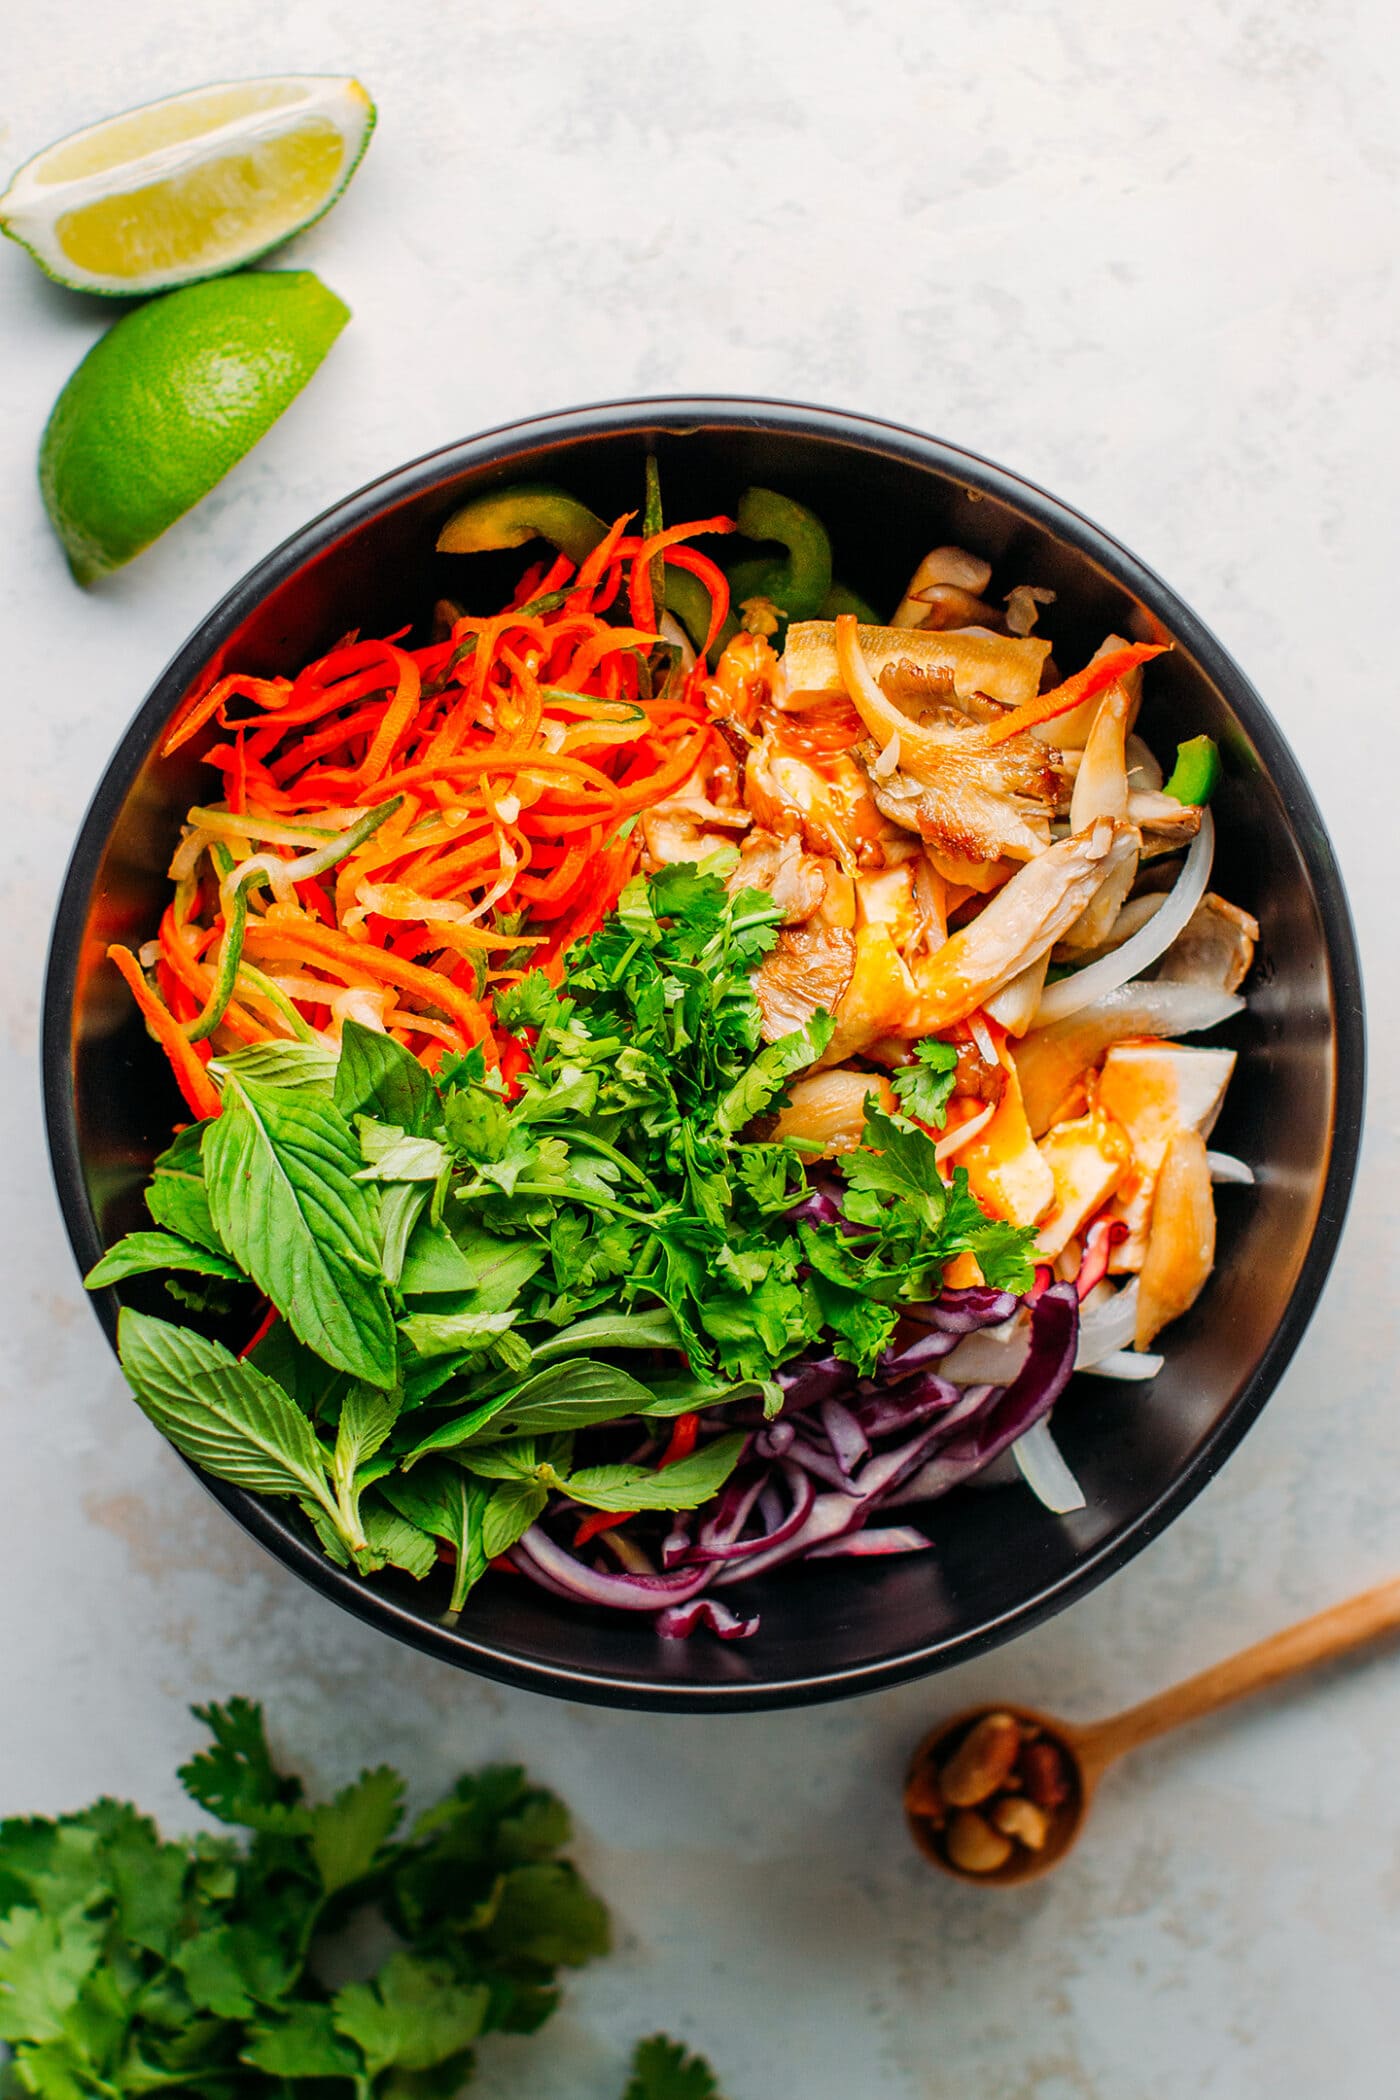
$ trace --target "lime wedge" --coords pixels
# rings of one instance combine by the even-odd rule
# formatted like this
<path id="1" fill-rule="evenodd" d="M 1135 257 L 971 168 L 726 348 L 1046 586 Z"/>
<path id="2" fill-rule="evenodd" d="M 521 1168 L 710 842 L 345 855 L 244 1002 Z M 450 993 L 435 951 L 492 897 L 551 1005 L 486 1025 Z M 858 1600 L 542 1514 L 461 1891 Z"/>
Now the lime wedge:
<path id="1" fill-rule="evenodd" d="M 39 463 L 41 493 L 77 580 L 85 584 L 131 559 L 208 492 L 253 445 L 304 387 L 349 317 L 348 308 L 310 272 L 267 271 L 193 285 L 152 300 L 119 320 L 83 359 L 60 394 L 42 438 Z"/>
<path id="2" fill-rule="evenodd" d="M 335 76 L 284 76 L 201 87 L 145 106 L 70 135 L 24 164 L 0 200 L 0 228 L 27 248 L 47 274 L 72 288 L 111 295 L 142 295 L 235 269 L 289 238 L 324 213 L 343 191 L 365 150 L 375 122 L 374 104 L 357 80 Z"/>

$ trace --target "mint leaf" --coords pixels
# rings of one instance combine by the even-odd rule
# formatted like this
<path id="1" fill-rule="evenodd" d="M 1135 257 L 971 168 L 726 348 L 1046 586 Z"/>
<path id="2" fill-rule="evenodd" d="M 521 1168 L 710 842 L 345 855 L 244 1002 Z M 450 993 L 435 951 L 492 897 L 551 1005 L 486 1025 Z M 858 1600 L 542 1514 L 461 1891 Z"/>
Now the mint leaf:
<path id="1" fill-rule="evenodd" d="M 399 1330 L 419 1356 L 429 1358 L 465 1351 L 478 1352 L 488 1349 L 507 1333 L 516 1319 L 516 1312 L 463 1311 L 452 1313 L 415 1313 L 399 1322 Z"/>
<path id="2" fill-rule="evenodd" d="M 274 1765 L 266 1738 L 261 1706 L 238 1696 L 224 1705 L 215 1704 L 191 1709 L 212 1733 L 214 1744 L 178 1769 L 177 1775 L 186 1793 L 217 1820 L 281 1836 L 307 1831 L 310 1813 L 301 1804 L 301 1782 L 280 1773 Z"/>
<path id="3" fill-rule="evenodd" d="M 355 1783 L 310 1812 L 310 1849 L 326 1893 L 331 1894 L 365 1877 L 383 1846 L 389 1841 L 401 1818 L 405 1783 L 391 1767 L 383 1766 L 363 1772 Z"/>
<path id="4" fill-rule="evenodd" d="M 957 1051 L 954 1045 L 930 1036 L 913 1045 L 917 1063 L 891 1073 L 891 1081 L 902 1108 L 909 1115 L 940 1129 L 946 1124 L 947 1107 L 956 1079 Z"/>
<path id="5" fill-rule="evenodd" d="M 363 1572 L 374 1572 L 385 1564 L 394 1565 L 420 1581 L 430 1572 L 436 1560 L 436 1549 L 432 1538 L 396 1511 L 374 1500 L 365 1506 L 362 1520 L 367 1546 L 358 1557 Z"/>
<path id="6" fill-rule="evenodd" d="M 482 1550 L 488 1562 L 507 1552 L 533 1524 L 546 1505 L 549 1490 L 544 1484 L 533 1480 L 503 1481 L 492 1492 L 483 1512 L 481 1536 Z"/>
<path id="7" fill-rule="evenodd" d="M 348 1019 L 342 1030 L 341 1050 L 332 1099 L 337 1110 L 348 1124 L 361 1113 L 415 1135 L 426 1135 L 442 1115 L 435 1085 L 423 1065 L 391 1037 Z"/>
<path id="8" fill-rule="evenodd" d="M 476 1281 L 475 1271 L 456 1240 L 444 1224 L 420 1216 L 406 1244 L 398 1280 L 400 1290 L 406 1297 L 469 1292 Z"/>
<path id="9" fill-rule="evenodd" d="M 169 1232 L 137 1230 L 127 1234 L 111 1248 L 85 1277 L 85 1289 L 94 1290 L 115 1284 L 132 1276 L 172 1269 L 240 1281 L 240 1272 L 227 1256 Z"/>
<path id="10" fill-rule="evenodd" d="M 229 1078 L 221 1115 L 205 1132 L 203 1154 L 211 1214 L 224 1245 L 309 1346 L 335 1366 L 376 1386 L 392 1385 L 397 1371 L 393 1322 L 382 1273 L 373 1198 L 355 1179 L 362 1162 L 350 1128 L 332 1104 L 313 1094 L 286 1092 Z"/>
<path id="11" fill-rule="evenodd" d="M 214 1070 L 226 1076 L 288 1090 L 306 1090 L 330 1097 L 336 1078 L 339 1061 L 334 1050 L 325 1044 L 286 1040 L 275 1040 L 248 1046 L 214 1060 Z"/>
<path id="12" fill-rule="evenodd" d="M 522 1435 L 575 1429 L 642 1411 L 650 1403 L 650 1390 L 620 1368 L 588 1359 L 576 1359 L 550 1366 L 516 1389 L 491 1421 L 492 1434 Z"/>
<path id="13" fill-rule="evenodd" d="M 632 2059 L 631 2076 L 621 2100 L 720 2100 L 719 2088 L 712 2070 L 701 2056 L 688 2054 L 684 2046 L 663 2035 L 657 2035 L 638 2043 Z"/>
<path id="14" fill-rule="evenodd" d="M 362 1155 L 366 1163 L 356 1178 L 363 1181 L 393 1182 L 414 1181 L 435 1182 L 450 1163 L 445 1147 L 432 1138 L 407 1134 L 400 1126 L 387 1124 L 361 1114 L 354 1119 Z"/>
<path id="15" fill-rule="evenodd" d="M 336 1994 L 331 2010 L 336 2031 L 356 2043 L 364 2056 L 367 2074 L 372 2078 L 392 2064 L 408 2070 L 425 2070 L 464 2050 L 480 2035 L 491 1996 L 484 1984 L 463 1985 L 456 1980 L 449 1963 L 420 1960 L 402 1952 L 391 1957 L 371 1983 L 351 1984 Z"/>
<path id="16" fill-rule="evenodd" d="M 283 1390 L 250 1363 L 237 1360 L 222 1345 L 127 1308 L 119 1316 L 118 1345 L 124 1371 L 143 1410 L 176 1448 L 206 1471 L 255 1493 L 307 1499 L 321 1506 L 334 1523 L 340 1520 L 326 1483 L 324 1454 L 308 1421 Z"/>
<path id="17" fill-rule="evenodd" d="M 747 1440 L 743 1432 L 720 1437 L 687 1457 L 661 1469 L 622 1464 L 588 1467 L 571 1472 L 560 1484 L 569 1498 L 602 1510 L 626 1511 L 633 1509 L 683 1510 L 696 1508 L 718 1493 L 740 1460 Z"/>
<path id="18" fill-rule="evenodd" d="M 415 1467 L 411 1474 L 398 1473 L 382 1482 L 382 1493 L 398 1512 L 425 1532 L 451 1546 L 455 1556 L 454 1583 L 446 1619 L 450 1624 L 457 1616 L 473 1583 L 486 1571 L 487 1559 L 481 1539 L 481 1525 L 490 1491 L 480 1486 L 472 1477 L 450 1461 L 434 1459 Z"/>
<path id="19" fill-rule="evenodd" d="M 536 1365 L 591 1349 L 643 1349 L 678 1350 L 682 1343 L 672 1312 L 658 1305 L 643 1312 L 602 1312 L 579 1320 L 534 1345 L 531 1359 Z"/>
<path id="20" fill-rule="evenodd" d="M 179 1132 L 170 1146 L 157 1158 L 144 1201 L 154 1221 L 179 1238 L 197 1243 L 220 1255 L 226 1252 L 212 1221 L 203 1171 L 202 1142 L 210 1123 L 202 1121 Z"/>
<path id="21" fill-rule="evenodd" d="M 366 1545 L 359 1516 L 360 1473 L 386 1442 L 396 1421 L 402 1402 L 400 1394 L 384 1394 L 368 1386 L 351 1387 L 343 1402 L 331 1466 L 332 1482 L 344 1537 L 353 1548 Z"/>

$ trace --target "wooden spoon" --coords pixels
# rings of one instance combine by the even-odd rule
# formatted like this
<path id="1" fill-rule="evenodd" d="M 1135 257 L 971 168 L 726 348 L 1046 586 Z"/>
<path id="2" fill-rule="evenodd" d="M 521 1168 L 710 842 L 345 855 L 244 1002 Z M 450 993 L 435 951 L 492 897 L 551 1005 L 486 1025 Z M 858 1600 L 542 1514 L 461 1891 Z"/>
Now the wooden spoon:
<path id="1" fill-rule="evenodd" d="M 1257 1691 L 1315 1667 L 1400 1626 L 1400 1578 L 1360 1594 L 1272 1636 L 1120 1714 L 1082 1727 L 1019 1705 L 979 1705 L 944 1722 L 921 1741 L 912 1757 L 905 1793 L 906 1815 L 914 1842 L 931 1862 L 963 1882 L 1003 1887 L 1029 1882 L 1057 1867 L 1077 1841 L 1098 1783 L 1112 1763 L 1141 1745 Z M 929 1784 L 974 1724 L 991 1714 L 1008 1714 L 1061 1751 L 1068 1797 L 1051 1810 L 1047 1840 L 1039 1852 L 1016 1844 L 1004 1864 L 985 1874 L 969 1871 L 948 1858 L 944 1829 L 919 1803 L 929 1798 Z"/>

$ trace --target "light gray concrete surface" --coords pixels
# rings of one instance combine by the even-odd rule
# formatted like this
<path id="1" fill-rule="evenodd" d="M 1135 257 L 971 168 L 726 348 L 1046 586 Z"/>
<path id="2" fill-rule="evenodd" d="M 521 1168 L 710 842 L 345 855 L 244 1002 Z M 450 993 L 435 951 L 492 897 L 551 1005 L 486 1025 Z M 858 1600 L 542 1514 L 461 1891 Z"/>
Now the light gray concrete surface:
<path id="1" fill-rule="evenodd" d="M 387 1756 L 427 1795 L 466 1762 L 517 1755 L 570 1798 L 582 1856 L 616 1909 L 622 1951 L 579 1981 L 547 2039 L 492 2051 L 481 2099 L 609 2100 L 629 2038 L 664 2023 L 711 2051 L 735 2100 L 1286 2100 L 1394 2094 L 1400 1853 L 1395 1766 L 1400 1676 L 1393 1653 L 1149 1755 L 1104 1797 L 1080 1859 L 1040 1892 L 1006 1899 L 935 1886 L 903 1840 L 896 1786 L 908 1745 L 939 1710 L 998 1689 L 1092 1715 L 1394 1570 L 1400 1448 L 1396 1385 L 1395 641 L 1397 26 L 1385 0 L 1225 0 L 1168 10 L 1137 0 L 948 0 L 934 8 L 858 0 L 496 1 L 287 0 L 284 6 L 21 0 L 6 15 L 0 164 L 102 114 L 205 79 L 270 70 L 355 70 L 379 100 L 380 132 L 347 200 L 284 259 L 318 269 L 356 314 L 320 376 L 252 457 L 152 552 L 89 595 L 72 586 L 38 504 L 32 458 L 50 402 L 110 314 L 43 281 L 17 248 L 0 255 L 0 631 L 5 688 L 0 930 L 6 1371 L 0 1480 L 0 1813 L 72 1806 L 106 1789 L 179 1820 L 173 1768 L 195 1738 L 186 1702 L 243 1689 L 268 1700 L 278 1742 L 326 1785 Z M 1339 843 L 1366 948 L 1375 1058 L 1364 1170 L 1337 1272 L 1292 1371 L 1227 1471 L 1157 1545 L 1073 1612 L 958 1677 L 808 1714 L 712 1720 L 607 1714 L 504 1693 L 403 1653 L 301 1588 L 241 1538 L 131 1407 L 78 1287 L 51 1192 L 37 1104 L 36 1023 L 47 923 L 74 829 L 113 740 L 168 655 L 232 579 L 326 502 L 418 451 L 513 416 L 596 397 L 687 388 L 803 396 L 907 420 L 1014 465 L 1104 522 L 1182 590 L 1257 680 L 1296 746 Z"/>

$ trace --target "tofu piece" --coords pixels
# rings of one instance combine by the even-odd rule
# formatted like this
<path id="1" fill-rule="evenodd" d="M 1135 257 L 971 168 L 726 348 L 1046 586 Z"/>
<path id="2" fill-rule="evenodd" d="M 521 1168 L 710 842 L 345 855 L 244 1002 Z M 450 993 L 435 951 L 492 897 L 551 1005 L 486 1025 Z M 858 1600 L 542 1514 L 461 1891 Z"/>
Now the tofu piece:
<path id="1" fill-rule="evenodd" d="M 1116 1274 L 1139 1271 L 1145 1253 L 1156 1181 L 1172 1138 L 1182 1129 L 1208 1135 L 1215 1122 L 1235 1065 L 1235 1052 L 1219 1048 L 1199 1048 L 1147 1041 L 1117 1044 L 1107 1053 L 1098 1084 L 1098 1106 L 1125 1131 L 1133 1155 L 1113 1198 L 1112 1213 L 1128 1225 L 1128 1237 L 1113 1250 L 1109 1269 Z"/>
<path id="2" fill-rule="evenodd" d="M 1052 1175 L 1055 1188 L 1055 1205 L 1041 1222 L 1036 1245 L 1047 1260 L 1054 1260 L 1083 1226 L 1112 1196 L 1132 1163 L 1132 1148 L 1123 1130 L 1101 1108 L 1074 1121 L 1057 1124 L 1039 1140 L 1039 1150 Z"/>
<path id="3" fill-rule="evenodd" d="M 1012 1060 L 1006 1058 L 1007 1085 L 994 1115 L 978 1136 L 957 1153 L 955 1164 L 967 1168 L 970 1188 L 985 1209 L 1020 1226 L 1034 1225 L 1050 1210 L 1056 1195 L 1054 1178 L 1031 1133 Z"/>

